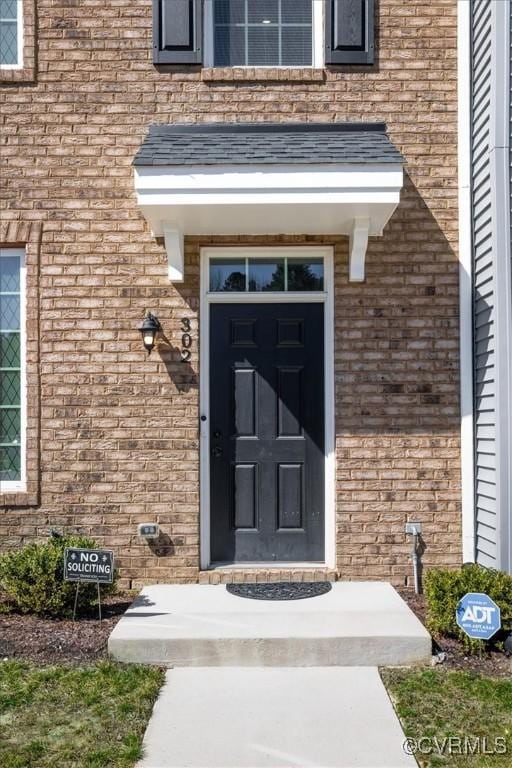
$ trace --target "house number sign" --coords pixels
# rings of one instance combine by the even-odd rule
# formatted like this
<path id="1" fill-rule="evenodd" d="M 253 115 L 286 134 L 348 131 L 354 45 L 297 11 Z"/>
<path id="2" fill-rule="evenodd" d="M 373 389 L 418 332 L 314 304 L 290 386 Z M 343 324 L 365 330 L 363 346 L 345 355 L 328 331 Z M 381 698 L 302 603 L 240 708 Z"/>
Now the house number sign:
<path id="1" fill-rule="evenodd" d="M 191 334 L 191 323 L 189 318 L 185 317 L 181 321 L 182 326 L 181 328 L 182 332 L 181 343 L 181 358 L 182 362 L 188 362 L 191 358 L 192 337 Z"/>

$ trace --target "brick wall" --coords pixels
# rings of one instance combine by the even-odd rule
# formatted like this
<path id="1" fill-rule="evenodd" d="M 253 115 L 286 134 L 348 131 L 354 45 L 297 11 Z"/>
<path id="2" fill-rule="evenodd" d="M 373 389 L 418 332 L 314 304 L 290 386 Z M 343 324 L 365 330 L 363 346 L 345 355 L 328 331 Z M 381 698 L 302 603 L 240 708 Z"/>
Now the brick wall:
<path id="1" fill-rule="evenodd" d="M 461 558 L 458 389 L 458 300 L 456 152 L 456 0 L 379 0 L 377 66 L 293 73 L 293 80 L 278 72 L 243 74 L 151 65 L 151 0 L 37 0 L 37 54 L 34 82 L 0 87 L 2 129 L 1 222 L 42 223 L 39 284 L 40 358 L 40 494 L 37 506 L 9 505 L 0 498 L 0 545 L 6 549 L 46 533 L 49 526 L 91 534 L 118 553 L 124 585 L 153 581 L 198 580 L 198 322 L 199 246 L 223 240 L 186 239 L 186 282 L 178 287 L 169 284 L 164 244 L 153 239 L 135 204 L 131 162 L 150 122 L 241 121 L 387 121 L 390 136 L 407 159 L 407 177 L 401 203 L 382 237 L 370 239 L 365 284 L 348 283 L 347 238 L 307 239 L 336 245 L 337 525 L 339 578 L 388 578 L 402 585 L 410 571 L 403 523 L 408 515 L 424 522 L 426 547 L 423 564 L 457 564 Z M 158 314 L 170 343 L 146 359 L 136 327 L 147 307 Z M 136 541 L 136 523 L 157 518 L 167 536 L 156 551 Z M 190 367 L 179 362 L 180 320 L 191 318 L 194 343 Z"/>

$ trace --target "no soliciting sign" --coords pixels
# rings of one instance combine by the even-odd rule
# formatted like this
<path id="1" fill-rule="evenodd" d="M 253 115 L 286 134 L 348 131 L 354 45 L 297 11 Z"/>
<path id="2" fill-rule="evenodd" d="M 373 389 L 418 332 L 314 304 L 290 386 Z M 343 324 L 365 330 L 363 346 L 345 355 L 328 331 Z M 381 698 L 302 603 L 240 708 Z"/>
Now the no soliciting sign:
<path id="1" fill-rule="evenodd" d="M 74 548 L 66 548 L 64 555 L 64 580 L 72 581 L 108 583 L 113 583 L 114 558 L 113 551 L 107 550 L 84 549 Z"/>

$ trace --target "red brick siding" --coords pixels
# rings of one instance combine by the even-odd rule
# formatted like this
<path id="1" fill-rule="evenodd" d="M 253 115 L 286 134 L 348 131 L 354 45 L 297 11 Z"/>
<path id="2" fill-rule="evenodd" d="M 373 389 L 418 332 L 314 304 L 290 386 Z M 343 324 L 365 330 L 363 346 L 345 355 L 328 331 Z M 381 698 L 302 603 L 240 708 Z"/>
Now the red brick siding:
<path id="1" fill-rule="evenodd" d="M 347 238 L 307 238 L 309 242 L 336 243 L 337 518 L 338 575 L 342 578 L 388 578 L 402 584 L 411 569 L 403 529 L 406 516 L 418 517 L 425 524 L 425 565 L 458 563 L 461 557 L 458 388 L 458 307 L 456 121 L 456 0 L 381 0 L 379 5 L 377 66 L 329 69 L 318 79 L 281 80 L 279 70 L 253 82 L 185 67 L 154 67 L 151 62 L 151 0 L 37 0 L 38 59 L 34 85 L 1 88 L 1 220 L 43 224 L 39 279 L 41 426 L 40 506 L 7 506 L 0 511 L 0 536 L 5 547 L 45 534 L 49 525 L 89 533 L 118 552 L 124 582 L 198 580 L 198 360 L 199 246 L 220 240 L 186 239 L 186 283 L 175 287 L 168 282 L 164 244 L 153 239 L 135 203 L 131 161 L 150 122 L 243 121 L 329 121 L 386 120 L 391 138 L 406 156 L 407 180 L 400 205 L 382 238 L 371 238 L 365 284 L 347 282 Z M 156 312 L 172 345 L 146 359 L 136 327 L 146 307 Z M 157 553 L 136 540 L 136 523 L 157 518 L 168 538 Z M 180 318 L 193 319 L 194 345 L 190 367 L 179 363 Z"/>

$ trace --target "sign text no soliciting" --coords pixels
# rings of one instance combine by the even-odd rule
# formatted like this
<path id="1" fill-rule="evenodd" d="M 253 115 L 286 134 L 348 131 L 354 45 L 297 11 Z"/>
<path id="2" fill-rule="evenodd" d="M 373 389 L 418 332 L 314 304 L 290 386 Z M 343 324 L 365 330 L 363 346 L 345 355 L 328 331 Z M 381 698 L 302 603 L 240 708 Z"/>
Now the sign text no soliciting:
<path id="1" fill-rule="evenodd" d="M 64 580 L 69 581 L 111 583 L 113 582 L 114 561 L 113 551 L 109 550 L 101 550 L 70 548 L 66 548 L 64 555 Z"/>

